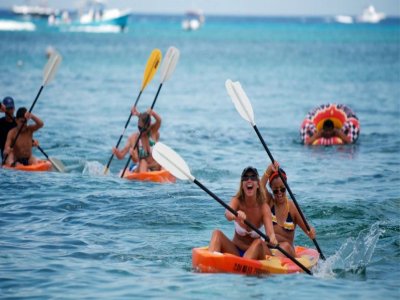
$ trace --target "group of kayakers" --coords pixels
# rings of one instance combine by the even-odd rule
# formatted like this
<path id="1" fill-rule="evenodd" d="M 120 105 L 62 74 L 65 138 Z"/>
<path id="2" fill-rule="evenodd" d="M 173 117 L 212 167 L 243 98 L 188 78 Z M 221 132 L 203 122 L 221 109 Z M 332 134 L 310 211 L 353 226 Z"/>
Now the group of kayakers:
<path id="1" fill-rule="evenodd" d="M 265 255 L 271 255 L 270 247 L 278 245 L 291 255 L 295 256 L 294 242 L 295 230 L 297 225 L 313 240 L 317 234 L 312 226 L 308 230 L 295 204 L 287 197 L 286 188 L 282 179 L 287 180 L 285 172 L 279 168 L 279 163 L 269 164 L 261 178 L 256 168 L 250 166 L 245 168 L 241 175 L 239 189 L 228 205 L 237 212 L 236 216 L 228 210 L 224 213 L 227 221 L 233 221 L 235 229 L 233 239 L 229 239 L 221 230 L 214 230 L 208 249 L 212 252 L 230 253 L 235 255 L 253 259 L 264 259 Z M 1 112 L 5 113 L 4 117 L 0 119 L 0 143 L 2 159 L 6 166 L 30 165 L 35 163 L 36 159 L 32 154 L 32 147 L 39 144 L 33 138 L 33 133 L 44 125 L 41 119 L 29 112 L 23 107 L 19 108 L 14 116 L 15 107 L 13 98 L 5 97 L 1 104 Z M 160 171 L 161 167 L 152 157 L 152 148 L 160 138 L 161 117 L 152 109 L 141 114 L 134 105 L 130 113 L 138 118 L 138 130 L 129 137 L 124 147 L 120 149 L 113 147 L 112 152 L 118 159 L 122 159 L 129 153 L 134 164 L 136 172 Z M 311 144 L 318 138 L 330 138 L 334 136 L 338 137 L 345 143 L 350 143 L 351 141 L 342 130 L 334 127 L 334 123 L 328 118 L 323 123 L 321 128 L 309 134 L 306 144 Z M 259 228 L 263 227 L 270 240 L 268 244 L 260 238 L 259 234 L 245 224 L 245 220 Z M 34 124 L 28 125 L 29 119 L 33 120 Z"/>
<path id="2" fill-rule="evenodd" d="M 6 96 L 0 104 L 0 111 L 4 113 L 4 117 L 0 118 L 0 144 L 1 156 L 3 164 L 10 167 L 15 167 L 21 165 L 32 165 L 36 163 L 37 159 L 32 153 L 32 147 L 37 146 L 39 141 L 33 139 L 33 133 L 44 126 L 43 121 L 35 115 L 28 112 L 25 107 L 20 107 L 15 116 L 15 106 L 13 97 Z M 160 170 L 161 166 L 154 160 L 151 154 L 152 147 L 159 139 L 160 135 L 159 131 L 161 124 L 161 118 L 153 109 L 143 113 L 139 112 L 135 106 L 131 111 L 133 115 L 138 117 L 138 132 L 133 133 L 128 139 L 124 148 L 120 149 L 113 147 L 112 151 L 118 159 L 123 159 L 129 151 L 134 164 L 136 172 L 143 172 Z M 136 143 L 140 134 L 140 139 L 136 150 L 132 149 Z M 34 124 L 28 124 L 28 120 L 33 120 Z"/>

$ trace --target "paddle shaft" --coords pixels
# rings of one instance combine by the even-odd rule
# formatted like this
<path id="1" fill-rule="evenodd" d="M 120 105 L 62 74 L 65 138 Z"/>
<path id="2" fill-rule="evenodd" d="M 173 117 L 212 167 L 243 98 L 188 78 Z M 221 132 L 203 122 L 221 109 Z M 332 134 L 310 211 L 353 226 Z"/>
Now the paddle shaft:
<path id="1" fill-rule="evenodd" d="M 44 156 L 50 161 L 49 157 L 45 151 L 38 145 L 37 146 L 37 147 Z"/>
<path id="2" fill-rule="evenodd" d="M 195 178 L 193 182 L 197 185 L 213 198 L 233 214 L 238 217 L 238 215 L 237 211 L 236 211 L 219 198 L 212 192 L 208 189 L 200 182 L 196 179 Z M 310 275 L 312 275 L 312 272 L 303 265 L 292 256 L 284 250 L 278 245 L 277 245 L 273 247 L 277 249 L 281 252 L 287 257 L 290 259 L 305 272 Z M 246 220 L 244 220 L 244 223 L 258 234 L 268 243 L 270 242 L 270 241 L 269 237 L 258 229 L 252 224 Z"/>
<path id="3" fill-rule="evenodd" d="M 22 129 L 27 121 L 25 118 L 25 120 L 21 127 L 20 126 L 15 137 L 12 143 L 10 148 L 12 148 L 14 147 L 17 140 L 22 130 Z M 31 113 L 44 87 L 44 85 L 41 85 L 41 86 L 34 101 L 31 106 L 29 110 L 29 113 Z M 4 157 L 2 164 L 3 163 L 4 165 L 8 156 L 8 154 L 7 153 Z"/>
<path id="4" fill-rule="evenodd" d="M 116 148 L 118 148 L 123 137 L 130 122 L 132 115 L 132 113 L 130 113 L 129 117 L 126 123 L 123 131 L 119 138 L 119 139 L 116 145 Z M 106 174 L 109 168 L 114 156 L 114 153 L 112 153 L 106 167 L 104 171 L 104 174 Z M 139 100 L 143 91 L 144 90 L 141 90 L 138 95 L 134 105 L 134 107 L 136 107 Z"/>
<path id="5" fill-rule="evenodd" d="M 58 166 L 57 165 L 47 154 L 38 144 L 37 147 L 40 151 L 47 159 L 48 160 L 49 160 L 56 170 L 60 172 L 63 172 L 63 170 Z"/>
<path id="6" fill-rule="evenodd" d="M 163 83 L 160 83 L 159 87 L 157 91 L 156 95 L 150 108 L 150 110 L 153 110 L 154 107 L 159 94 L 162 87 Z M 133 148 L 133 151 L 135 151 L 141 138 L 142 134 L 145 130 L 140 130 L 139 133 L 139 135 L 137 139 Z M 131 159 L 131 155 L 130 154 L 126 163 L 123 171 L 121 175 L 121 178 L 123 178 L 127 168 L 128 168 Z M 150 114 L 146 119 L 145 124 L 146 124 L 149 122 Z M 139 156 L 139 152 L 138 155 L 138 159 L 140 160 Z"/>
<path id="7" fill-rule="evenodd" d="M 278 171 L 279 175 L 287 190 L 297 209 L 308 231 L 310 231 L 310 227 L 307 221 L 300 208 L 296 199 L 282 173 L 280 169 L 278 169 Z M 259 131 L 256 125 L 252 125 L 256 133 L 264 147 L 272 163 L 276 162 L 275 161 L 273 157 Z M 325 258 L 316 240 L 317 239 L 312 239 L 312 240 L 318 251 L 322 259 L 325 260 Z"/>

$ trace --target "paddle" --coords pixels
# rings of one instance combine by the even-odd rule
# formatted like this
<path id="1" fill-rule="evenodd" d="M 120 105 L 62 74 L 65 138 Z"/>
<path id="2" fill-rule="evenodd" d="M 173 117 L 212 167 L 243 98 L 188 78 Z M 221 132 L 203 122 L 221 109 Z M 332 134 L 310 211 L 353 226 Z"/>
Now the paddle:
<path id="1" fill-rule="evenodd" d="M 251 124 L 264 147 L 264 148 L 273 164 L 275 161 L 265 142 L 260 133 L 255 123 L 253 109 L 251 104 L 247 96 L 241 86 L 240 82 L 232 82 L 229 78 L 225 84 L 227 91 L 233 102 L 237 110 L 242 117 Z M 288 184 L 284 178 L 282 173 L 280 169 L 278 169 L 279 175 L 296 207 L 299 212 L 302 219 L 308 231 L 310 230 L 309 224 L 307 222 Z M 315 238 L 313 241 L 322 259 L 325 260 L 325 258 Z"/>
<path id="2" fill-rule="evenodd" d="M 45 66 L 43 74 L 43 81 L 41 86 L 34 101 L 33 102 L 28 112 L 31 113 L 44 87 L 53 79 L 58 68 L 60 63 L 61 63 L 62 59 L 61 55 L 56 51 L 54 51 L 49 58 L 48 61 Z M 19 128 L 15 137 L 11 145 L 11 148 L 13 148 L 19 136 L 24 125 L 27 121 L 28 120 L 25 120 L 23 125 Z M 5 163 L 8 156 L 8 154 L 7 153 L 4 157 L 2 164 L 3 163 L 4 164 Z"/>
<path id="3" fill-rule="evenodd" d="M 65 167 L 61 161 L 55 158 L 51 157 L 49 157 L 45 151 L 38 145 L 37 146 L 37 147 L 40 151 L 52 164 L 57 171 L 62 173 L 65 172 Z"/>
<path id="4" fill-rule="evenodd" d="M 161 60 L 162 56 L 161 51 L 158 49 L 154 49 L 151 53 L 148 59 L 144 73 L 143 78 L 141 89 L 139 93 L 135 102 L 134 107 L 136 107 L 139 100 L 143 91 L 154 76 L 157 70 Z M 116 145 L 116 148 L 118 148 L 121 141 L 131 119 L 132 115 L 132 113 L 130 113 L 129 117 L 126 123 L 123 131 L 119 138 L 119 139 Z M 110 165 L 114 156 L 113 152 L 104 170 L 104 176 L 108 172 Z"/>
<path id="5" fill-rule="evenodd" d="M 190 169 L 186 163 L 177 153 L 167 146 L 160 142 L 157 142 L 153 149 L 153 158 L 162 166 L 176 177 L 182 180 L 189 180 L 197 185 L 208 194 L 233 214 L 238 217 L 238 213 L 207 188 L 201 183 L 190 173 Z M 281 252 L 309 275 L 312 275 L 312 272 L 303 265 L 297 260 L 278 245 L 273 247 L 277 249 Z M 262 232 L 252 224 L 246 220 L 243 220 L 245 224 L 255 231 L 269 244 L 270 240 L 268 236 Z"/>
<path id="6" fill-rule="evenodd" d="M 160 75 L 160 84 L 158 90 L 151 106 L 149 110 L 153 110 L 155 104 L 158 97 L 160 91 L 164 82 L 170 79 L 176 67 L 177 63 L 179 59 L 180 53 L 178 49 L 174 47 L 170 47 L 167 52 L 161 66 Z M 137 139 L 133 148 L 134 152 L 137 147 L 143 132 L 147 129 L 143 127 L 143 129 L 139 131 L 139 135 Z M 121 175 L 122 179 L 131 159 L 131 155 L 129 155 L 128 159 Z M 145 124 L 148 124 L 150 115 L 145 119 Z"/>

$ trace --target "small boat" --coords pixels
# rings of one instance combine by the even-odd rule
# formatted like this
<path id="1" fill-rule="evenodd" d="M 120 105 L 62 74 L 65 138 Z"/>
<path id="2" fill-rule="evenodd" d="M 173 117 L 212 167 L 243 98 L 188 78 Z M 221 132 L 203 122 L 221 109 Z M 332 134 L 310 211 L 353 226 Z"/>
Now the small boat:
<path id="1" fill-rule="evenodd" d="M 176 179 L 173 175 L 166 170 L 155 171 L 143 172 L 138 172 L 127 170 L 126 171 L 124 175 L 124 178 L 130 180 L 147 181 L 161 183 L 173 183 L 177 180 Z"/>
<path id="2" fill-rule="evenodd" d="M 33 6 L 29 5 L 13 5 L 11 9 L 12 12 L 17 15 L 28 16 L 43 18 L 46 18 L 53 14 L 54 14 L 58 11 L 52 8 L 51 8 L 46 5 L 37 5 Z"/>
<path id="3" fill-rule="evenodd" d="M 335 21 L 339 23 L 346 24 L 352 24 L 353 22 L 353 18 L 352 16 L 342 15 L 339 15 L 335 16 Z"/>
<path id="4" fill-rule="evenodd" d="M 131 14 L 131 10 L 129 9 L 122 10 L 118 9 L 105 9 L 104 1 L 96 0 L 89 2 L 88 8 L 85 13 L 81 13 L 79 18 L 75 20 L 71 19 L 68 12 L 64 11 L 57 15 L 51 15 L 48 19 L 48 24 L 51 26 L 59 26 L 61 29 L 69 31 L 102 31 L 102 29 L 108 28 L 112 31 L 124 31 L 127 26 L 129 18 Z M 117 30 L 111 30 L 115 27 Z"/>
<path id="5" fill-rule="evenodd" d="M 241 257 L 226 253 L 212 252 L 208 251 L 208 247 L 204 247 L 200 248 L 192 248 L 192 265 L 194 270 L 204 273 L 232 273 L 249 275 L 272 274 L 286 274 L 302 272 L 304 271 L 296 265 L 293 261 L 286 257 L 266 255 L 265 260 L 255 260 Z M 299 246 L 295 246 L 296 258 L 299 262 L 307 268 L 310 269 L 316 265 L 319 259 L 319 254 L 316 250 Z M 273 249 L 273 254 L 277 252 L 277 250 Z"/>
<path id="6" fill-rule="evenodd" d="M 42 172 L 49 171 L 52 169 L 52 165 L 50 161 L 46 160 L 38 160 L 36 164 L 30 165 L 20 165 L 15 167 L 3 166 L 3 167 L 7 169 L 23 171 L 36 172 Z"/>
<path id="7" fill-rule="evenodd" d="M 368 7 L 364 9 L 361 15 L 357 17 L 358 22 L 367 23 L 378 23 L 382 20 L 385 19 L 385 14 L 381 12 L 376 12 L 374 6 L 370 5 Z"/>
<path id="8" fill-rule="evenodd" d="M 182 28 L 187 31 L 196 30 L 200 28 L 203 24 L 205 20 L 204 13 L 200 10 L 192 10 L 186 12 L 184 20 L 182 22 Z"/>
<path id="9" fill-rule="evenodd" d="M 34 31 L 36 30 L 36 26 L 34 23 L 30 22 L 22 22 L 10 20 L 0 20 L 0 31 Z"/>

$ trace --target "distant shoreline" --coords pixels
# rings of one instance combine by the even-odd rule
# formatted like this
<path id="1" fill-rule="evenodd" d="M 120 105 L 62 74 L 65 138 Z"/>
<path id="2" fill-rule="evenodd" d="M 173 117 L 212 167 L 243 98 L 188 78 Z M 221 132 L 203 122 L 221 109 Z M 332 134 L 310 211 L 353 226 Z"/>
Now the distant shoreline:
<path id="1" fill-rule="evenodd" d="M 244 18 L 249 19 L 300 19 L 304 18 L 309 19 L 322 19 L 333 18 L 337 15 L 239 15 L 231 14 L 227 15 L 223 14 L 211 14 L 205 13 L 206 18 L 231 18 L 240 19 Z M 146 13 L 138 13 L 133 10 L 132 17 L 163 17 L 178 18 L 182 18 L 184 14 L 172 14 L 150 13 L 152 12 Z M 15 16 L 15 14 L 11 12 L 10 8 L 0 8 L 0 15 L 4 15 L 3 14 Z M 381 21 L 383 22 L 386 20 L 393 20 L 400 19 L 400 14 L 399 16 L 393 15 L 387 15 L 385 20 Z M 356 19 L 357 15 L 348 15 Z M 75 11 L 70 9 L 59 9 L 62 10 Z"/>

